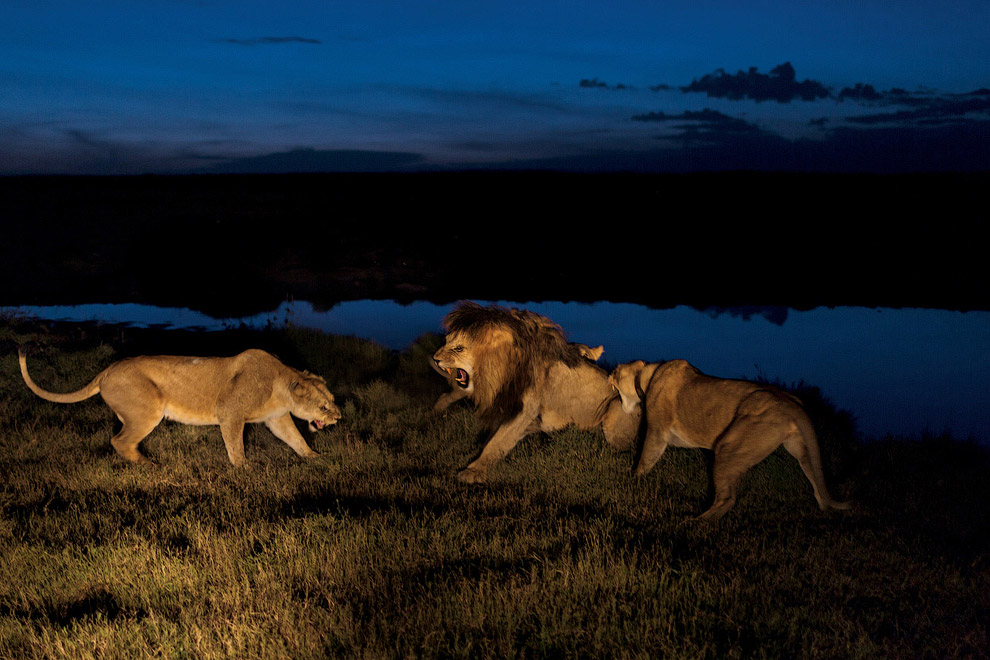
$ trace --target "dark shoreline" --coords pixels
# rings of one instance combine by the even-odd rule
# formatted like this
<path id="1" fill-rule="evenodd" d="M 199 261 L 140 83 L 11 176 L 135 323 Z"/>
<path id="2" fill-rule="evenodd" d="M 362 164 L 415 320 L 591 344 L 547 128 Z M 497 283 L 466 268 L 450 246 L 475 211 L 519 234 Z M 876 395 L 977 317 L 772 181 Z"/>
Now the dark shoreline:
<path id="1" fill-rule="evenodd" d="M 461 173 L 0 178 L 4 240 L 0 245 L 0 306 L 107 302 L 189 307 L 222 319 L 269 311 L 286 299 L 308 300 L 321 309 L 346 300 L 370 298 L 445 303 L 465 298 L 521 301 L 540 300 L 633 302 L 655 307 L 785 306 L 797 309 L 844 305 L 990 310 L 979 225 L 988 217 L 985 200 L 990 174 L 859 175 L 726 173 L 669 175 L 466 172 Z"/>

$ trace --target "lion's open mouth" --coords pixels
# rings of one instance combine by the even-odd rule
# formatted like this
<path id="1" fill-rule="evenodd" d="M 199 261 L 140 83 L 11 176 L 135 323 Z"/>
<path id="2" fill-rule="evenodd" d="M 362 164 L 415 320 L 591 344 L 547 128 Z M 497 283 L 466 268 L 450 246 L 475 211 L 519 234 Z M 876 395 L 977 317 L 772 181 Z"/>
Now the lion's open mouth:
<path id="1" fill-rule="evenodd" d="M 467 388 L 469 381 L 469 375 L 464 369 L 456 368 L 458 369 L 451 368 L 445 369 L 455 380 L 461 388 Z"/>

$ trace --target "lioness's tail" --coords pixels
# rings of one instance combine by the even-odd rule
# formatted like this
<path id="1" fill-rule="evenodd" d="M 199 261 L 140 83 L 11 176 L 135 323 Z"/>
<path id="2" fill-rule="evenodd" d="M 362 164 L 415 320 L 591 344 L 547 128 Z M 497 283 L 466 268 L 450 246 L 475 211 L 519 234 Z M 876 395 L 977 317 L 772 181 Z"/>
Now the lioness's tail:
<path id="1" fill-rule="evenodd" d="M 850 503 L 833 499 L 826 486 L 820 453 L 819 445 L 813 424 L 806 414 L 796 415 L 795 420 L 804 439 L 804 457 L 795 454 L 808 478 L 812 483 L 820 507 L 823 511 L 828 508 L 844 510 L 850 508 Z M 786 447 L 790 452 L 790 447 Z"/>
<path id="2" fill-rule="evenodd" d="M 26 362 L 26 356 L 23 349 L 19 348 L 18 353 L 20 368 L 23 378 L 29 389 L 41 398 L 54 402 L 61 403 L 73 403 L 82 401 L 95 395 L 100 391 L 100 383 L 103 373 L 99 374 L 86 386 L 74 392 L 68 393 L 55 393 L 44 390 L 35 383 L 28 374 Z"/>

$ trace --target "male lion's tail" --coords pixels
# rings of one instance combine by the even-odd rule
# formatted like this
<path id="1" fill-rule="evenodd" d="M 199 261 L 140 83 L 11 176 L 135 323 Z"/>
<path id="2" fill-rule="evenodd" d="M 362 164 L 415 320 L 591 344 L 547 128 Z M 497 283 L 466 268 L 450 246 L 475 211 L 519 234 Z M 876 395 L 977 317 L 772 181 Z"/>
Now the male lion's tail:
<path id="1" fill-rule="evenodd" d="M 95 395 L 100 391 L 100 384 L 103 374 L 102 372 L 98 375 L 86 386 L 74 392 L 68 393 L 55 393 L 44 390 L 35 383 L 28 374 L 26 362 L 26 355 L 22 348 L 18 348 L 18 354 L 21 373 L 25 382 L 30 390 L 38 396 L 47 400 L 58 403 L 73 403 L 82 401 Z"/>

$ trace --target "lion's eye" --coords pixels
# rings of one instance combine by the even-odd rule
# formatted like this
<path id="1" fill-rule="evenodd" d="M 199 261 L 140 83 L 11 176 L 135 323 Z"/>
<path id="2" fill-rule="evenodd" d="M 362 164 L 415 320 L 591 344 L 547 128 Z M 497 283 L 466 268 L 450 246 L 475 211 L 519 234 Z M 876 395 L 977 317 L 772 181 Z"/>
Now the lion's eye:
<path id="1" fill-rule="evenodd" d="M 464 347 L 460 345 L 453 347 L 453 349 L 452 350 L 457 353 L 459 353 L 463 351 L 464 349 Z"/>

